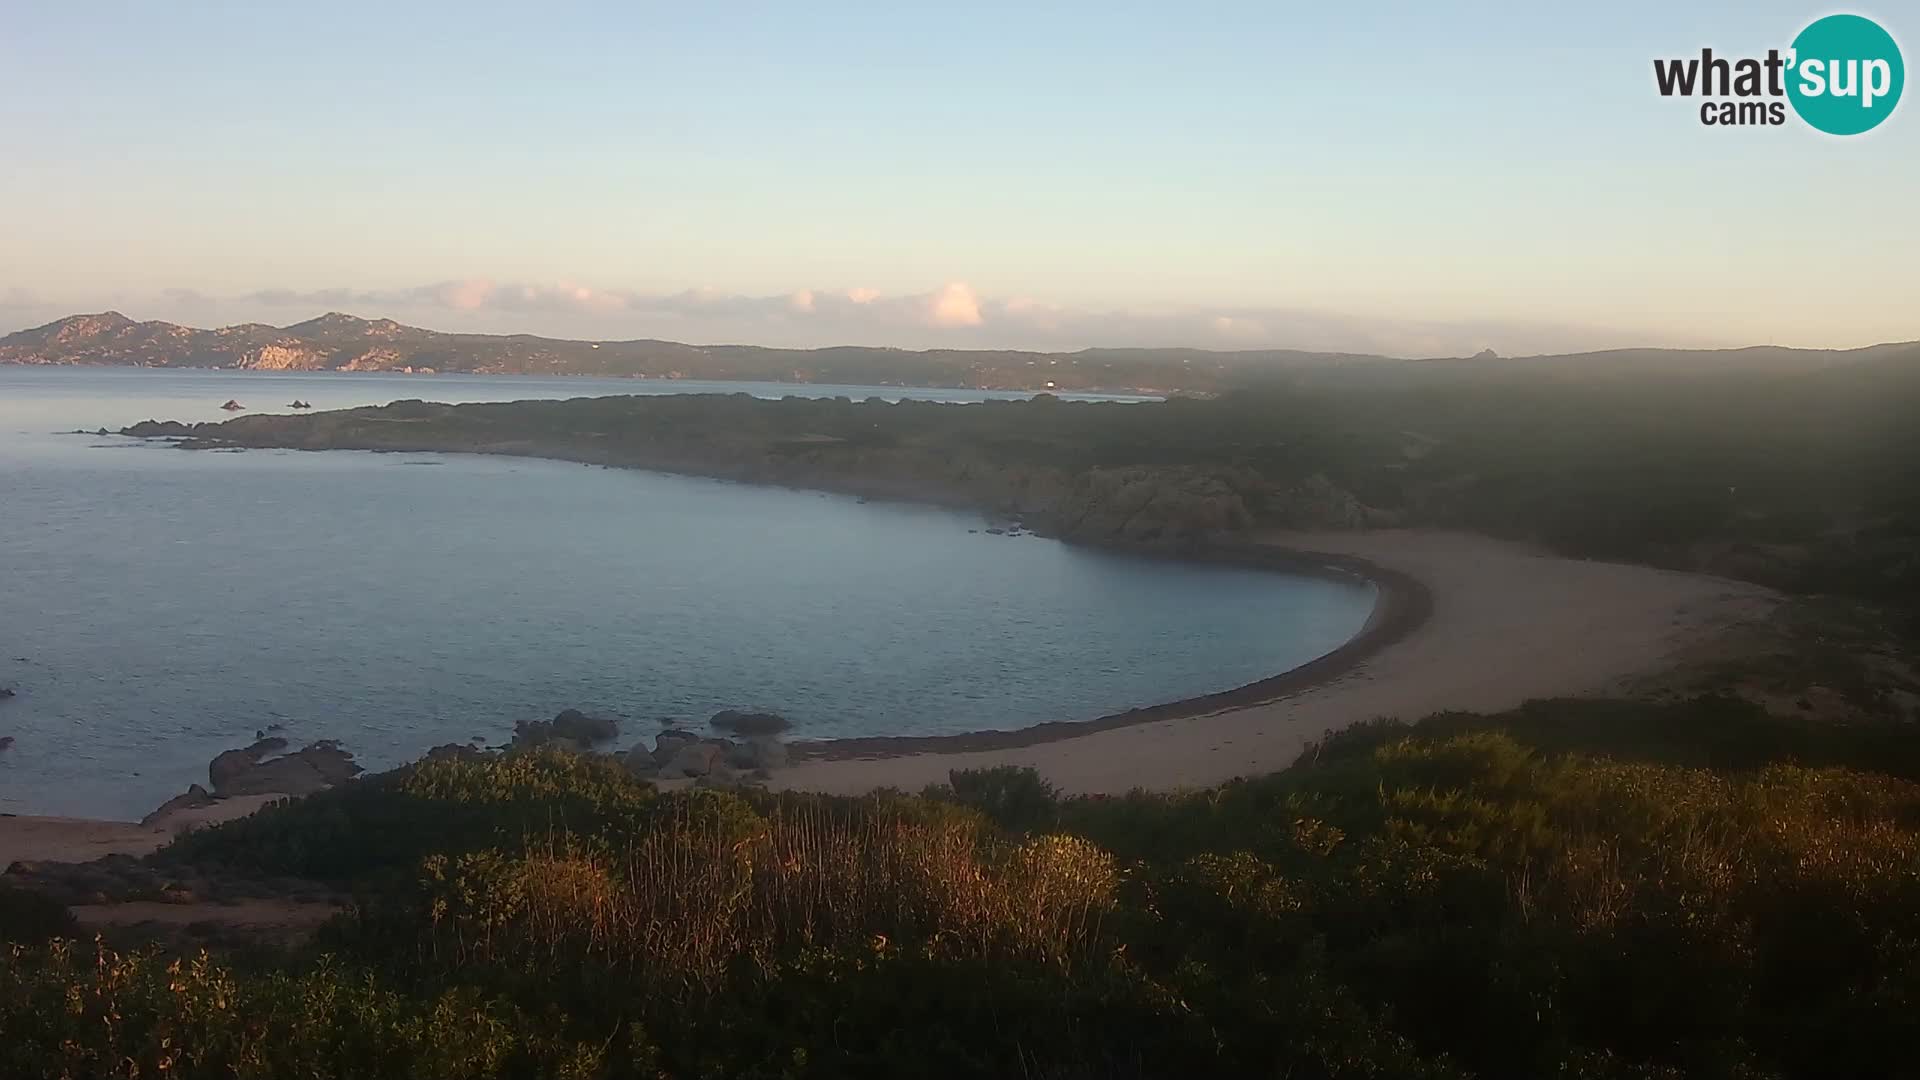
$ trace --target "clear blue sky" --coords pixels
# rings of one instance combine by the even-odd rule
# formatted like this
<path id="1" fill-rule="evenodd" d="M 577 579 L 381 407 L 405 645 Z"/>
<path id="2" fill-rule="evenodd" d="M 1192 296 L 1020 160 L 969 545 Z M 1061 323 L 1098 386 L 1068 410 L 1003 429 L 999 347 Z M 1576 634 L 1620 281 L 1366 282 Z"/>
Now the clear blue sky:
<path id="1" fill-rule="evenodd" d="M 1650 73 L 1654 56 L 1762 54 L 1829 9 L 1785 2 L 1431 5 L 822 3 L 502 5 L 17 3 L 0 18 L 0 331 L 106 305 L 139 317 L 290 322 L 332 307 L 445 327 L 776 343 L 1305 345 L 1425 353 L 1489 344 L 1506 352 L 1642 343 L 1861 344 L 1919 337 L 1920 100 L 1865 137 L 1834 140 L 1803 127 L 1703 128 L 1694 103 L 1659 98 Z M 1887 3 L 1853 10 L 1879 18 L 1919 61 L 1920 8 Z"/>

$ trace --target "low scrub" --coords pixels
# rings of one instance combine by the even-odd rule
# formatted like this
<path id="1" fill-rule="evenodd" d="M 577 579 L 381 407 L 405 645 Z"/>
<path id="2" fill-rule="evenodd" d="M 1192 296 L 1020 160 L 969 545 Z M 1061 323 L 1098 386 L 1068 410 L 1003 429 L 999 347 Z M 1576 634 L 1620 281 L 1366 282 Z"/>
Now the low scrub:
<path id="1" fill-rule="evenodd" d="M 1905 754 L 1811 745 L 1718 699 L 1683 704 L 1542 703 L 1502 716 L 1444 715 L 1413 726 L 1378 722 L 1332 736 L 1283 773 L 1186 794 L 1064 799 L 1028 771 L 963 772 L 922 796 L 831 797 L 656 791 L 602 762 L 542 753 L 423 763 L 181 840 L 164 857 L 348 881 L 361 900 L 309 949 L 243 968 L 215 958 L 97 952 L 43 904 L 31 935 L 0 962 L 0 1076 L 1138 1076 L 1737 1078 L 1904 1075 L 1920 1019 L 1920 786 L 1905 777 Z"/>

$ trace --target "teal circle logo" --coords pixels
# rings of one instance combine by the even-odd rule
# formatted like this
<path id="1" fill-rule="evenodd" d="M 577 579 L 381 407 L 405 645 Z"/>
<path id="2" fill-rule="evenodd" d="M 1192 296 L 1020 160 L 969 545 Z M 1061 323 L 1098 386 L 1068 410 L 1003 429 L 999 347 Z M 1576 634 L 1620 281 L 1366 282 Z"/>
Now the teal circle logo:
<path id="1" fill-rule="evenodd" d="M 1854 135 L 1868 131 L 1883 122 L 1898 103 L 1904 86 L 1904 65 L 1898 46 L 1890 34 L 1876 22 L 1858 15 L 1835 14 L 1810 23 L 1793 41 L 1786 94 L 1798 115 L 1813 128 L 1834 135 Z"/>

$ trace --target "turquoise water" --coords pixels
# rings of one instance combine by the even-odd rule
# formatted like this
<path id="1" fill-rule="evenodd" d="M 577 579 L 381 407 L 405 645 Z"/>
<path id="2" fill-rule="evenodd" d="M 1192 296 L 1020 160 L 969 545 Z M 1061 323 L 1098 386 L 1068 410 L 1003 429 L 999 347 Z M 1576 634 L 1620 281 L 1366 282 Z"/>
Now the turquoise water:
<path id="1" fill-rule="evenodd" d="M 576 707 L 625 717 L 622 745 L 653 735 L 663 717 L 699 723 L 719 708 L 773 709 L 794 719 L 796 737 L 950 733 L 1093 716 L 1244 684 L 1324 654 L 1359 630 L 1372 606 L 1370 587 L 1220 567 L 1188 566 L 1078 549 L 1042 538 L 990 536 L 976 515 L 836 496 L 551 462 L 468 455 L 182 451 L 129 439 L 54 433 L 148 419 L 218 419 L 228 397 L 261 411 L 299 398 L 325 409 L 414 397 L 466 401 L 705 389 L 699 385 L 592 379 L 0 368 L 0 682 L 19 691 L 0 705 L 0 733 L 17 741 L 0 755 L 0 812 L 136 817 L 204 776 L 207 759 L 277 723 L 291 739 L 338 738 L 372 768 L 401 762 L 440 742 L 503 741 L 515 721 Z M 903 390 L 726 384 L 724 391 L 894 396 Z M 988 391 L 912 391 L 911 396 L 980 401 Z"/>

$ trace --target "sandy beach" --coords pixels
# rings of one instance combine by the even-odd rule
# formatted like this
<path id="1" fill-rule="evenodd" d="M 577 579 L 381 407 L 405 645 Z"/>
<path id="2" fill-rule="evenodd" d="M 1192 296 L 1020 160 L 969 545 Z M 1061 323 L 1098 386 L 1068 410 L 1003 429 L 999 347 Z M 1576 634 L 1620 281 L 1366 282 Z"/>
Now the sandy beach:
<path id="1" fill-rule="evenodd" d="M 1358 559 L 1409 576 L 1427 587 L 1433 607 L 1423 623 L 1335 677 L 1271 701 L 1180 718 L 1128 725 L 1024 747 L 950 753 L 920 753 L 867 759 L 805 760 L 775 774 L 776 788 L 852 794 L 888 785 L 911 791 L 945 780 L 950 769 L 1030 765 L 1065 792 L 1083 794 L 1199 787 L 1285 768 L 1305 745 L 1330 730 L 1380 716 L 1412 720 L 1442 710 L 1502 711 L 1534 698 L 1603 694 L 1664 669 L 1677 652 L 1766 616 L 1778 599 L 1767 589 L 1742 582 L 1640 566 L 1561 558 L 1524 545 L 1468 534 L 1423 529 L 1333 533 L 1264 533 L 1257 539 L 1272 546 Z"/>
<path id="2" fill-rule="evenodd" d="M 1245 696 L 1217 695 L 1231 705 L 1195 714 L 1179 702 L 1148 713 L 1175 717 L 1076 730 L 1057 724 L 1042 742 L 989 749 L 960 749 L 970 737 L 907 741 L 950 750 L 807 758 L 773 774 L 772 788 L 854 794 L 889 785 L 911 791 L 946 780 L 950 769 L 1030 765 L 1067 793 L 1102 793 L 1199 787 L 1285 768 L 1306 743 L 1335 728 L 1384 715 L 1411 720 L 1440 710 L 1498 711 L 1538 697 L 1602 694 L 1665 669 L 1677 653 L 1766 616 L 1777 597 L 1757 585 L 1648 567 L 1562 558 L 1522 545 L 1469 534 L 1423 530 L 1382 530 L 1369 532 L 1261 534 L 1261 545 L 1370 564 L 1419 583 L 1418 619 L 1393 629 L 1368 651 L 1329 667 L 1325 679 L 1271 679 L 1277 697 L 1245 705 Z M 180 811 L 150 825 L 65 818 L 0 817 L 0 868 L 16 860 L 83 861 L 114 853 L 147 855 L 181 830 L 244 815 L 273 797 L 230 798 L 202 810 Z"/>

